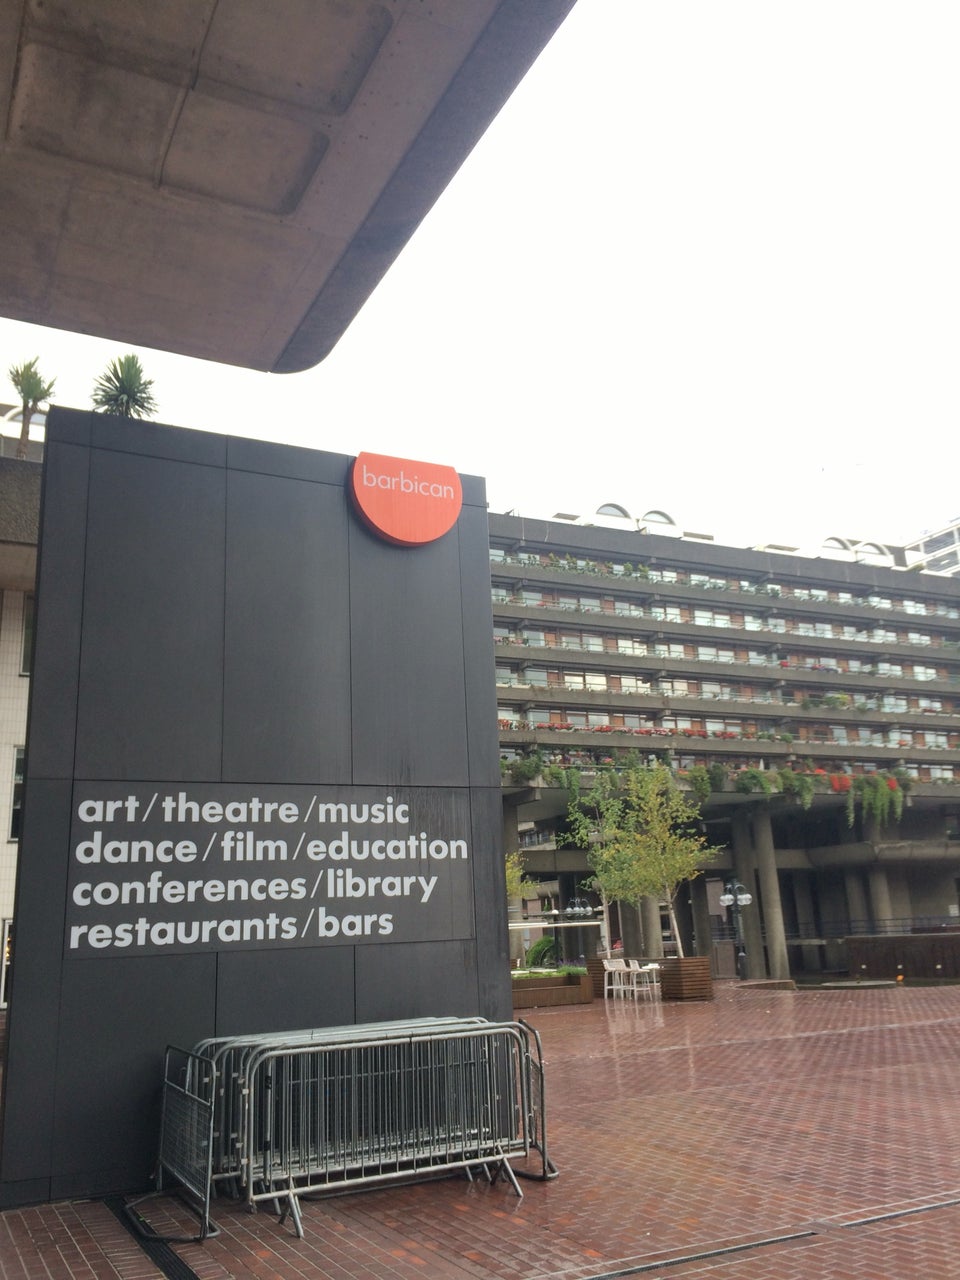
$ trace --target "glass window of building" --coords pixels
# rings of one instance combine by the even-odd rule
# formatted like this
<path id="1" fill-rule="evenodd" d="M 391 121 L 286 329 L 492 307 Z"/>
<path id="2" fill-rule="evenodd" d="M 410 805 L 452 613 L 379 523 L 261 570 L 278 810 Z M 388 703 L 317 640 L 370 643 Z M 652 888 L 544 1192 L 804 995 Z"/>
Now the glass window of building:
<path id="1" fill-rule="evenodd" d="M 509 588 L 495 584 L 491 587 L 491 596 L 494 603 L 505 603 L 509 602 L 510 596 Z"/>
<path id="2" fill-rule="evenodd" d="M 917 699 L 917 706 L 919 710 L 934 711 L 938 712 L 943 710 L 943 703 L 941 698 L 919 696 Z"/>
<path id="3" fill-rule="evenodd" d="M 634 637 L 617 637 L 617 652 L 624 654 L 645 656 L 647 651 L 646 642 Z"/>
<path id="4" fill-rule="evenodd" d="M 680 606 L 655 604 L 650 606 L 650 616 L 656 619 L 670 621 L 679 622 L 683 621 Z"/>
<path id="5" fill-rule="evenodd" d="M 934 680 L 938 678 L 938 673 L 937 668 L 914 663 L 912 669 L 912 675 L 914 679 L 921 680 Z"/>
<path id="6" fill-rule="evenodd" d="M 521 634 L 523 643 L 530 645 L 542 647 L 546 645 L 546 639 L 545 632 L 542 630 L 524 627 Z"/>
<path id="7" fill-rule="evenodd" d="M 949 741 L 947 733 L 943 732 L 926 730 L 924 734 L 925 745 L 930 748 L 946 749 L 949 745 Z"/>
<path id="8" fill-rule="evenodd" d="M 20 840 L 24 776 L 25 748 L 19 747 L 15 749 L 13 781 L 11 800 L 10 840 Z"/>
<path id="9" fill-rule="evenodd" d="M 898 677 L 903 675 L 903 669 L 902 664 L 885 661 L 881 661 L 877 663 L 877 674 L 886 677 Z"/>
<path id="10" fill-rule="evenodd" d="M 598 612 L 602 610 L 601 601 L 599 597 L 593 596 L 581 595 L 579 598 L 579 606 L 582 611 L 587 612 Z"/>
<path id="11" fill-rule="evenodd" d="M 519 713 L 515 707 L 503 705 L 497 705 L 497 715 L 499 720 L 507 722 L 514 726 L 519 721 Z"/>
<path id="12" fill-rule="evenodd" d="M 20 671 L 21 675 L 29 675 L 31 671 L 34 621 L 34 595 L 26 594 L 23 599 L 22 637 Z"/>
<path id="13" fill-rule="evenodd" d="M 604 645 L 602 636 L 593 634 L 584 634 L 582 638 L 582 646 L 585 651 L 596 652 L 603 651 Z"/>
<path id="14" fill-rule="evenodd" d="M 607 690 L 607 677 L 606 673 L 600 672 L 585 672 L 584 675 L 585 686 L 588 690 L 603 691 Z"/>
<path id="15" fill-rule="evenodd" d="M 931 637 L 929 634 L 910 630 L 907 634 L 907 642 L 920 646 L 929 646 L 931 643 Z"/>
<path id="16" fill-rule="evenodd" d="M 654 652 L 656 656 L 677 659 L 683 659 L 685 656 L 685 646 L 681 643 L 671 643 L 657 642 L 654 646 Z"/>
<path id="17" fill-rule="evenodd" d="M 660 679 L 658 686 L 659 691 L 664 694 L 670 696 L 688 696 L 689 682 L 684 679 L 668 679 Z"/>
<path id="18" fill-rule="evenodd" d="M 618 677 L 620 685 L 620 691 L 626 693 L 646 693 L 650 692 L 650 686 L 647 680 L 637 675 L 629 674 L 622 674 Z"/>

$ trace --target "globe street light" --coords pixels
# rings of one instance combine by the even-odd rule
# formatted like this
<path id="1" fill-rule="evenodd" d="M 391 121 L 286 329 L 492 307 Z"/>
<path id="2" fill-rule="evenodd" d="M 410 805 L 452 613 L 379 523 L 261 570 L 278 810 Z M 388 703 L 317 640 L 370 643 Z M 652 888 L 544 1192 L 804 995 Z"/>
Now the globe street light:
<path id="1" fill-rule="evenodd" d="M 744 980 L 747 975 L 747 962 L 742 925 L 742 908 L 752 903 L 752 896 L 739 881 L 734 880 L 727 883 L 719 899 L 720 906 L 732 909 L 735 933 L 735 941 L 737 949 L 736 963 L 739 979 Z"/>

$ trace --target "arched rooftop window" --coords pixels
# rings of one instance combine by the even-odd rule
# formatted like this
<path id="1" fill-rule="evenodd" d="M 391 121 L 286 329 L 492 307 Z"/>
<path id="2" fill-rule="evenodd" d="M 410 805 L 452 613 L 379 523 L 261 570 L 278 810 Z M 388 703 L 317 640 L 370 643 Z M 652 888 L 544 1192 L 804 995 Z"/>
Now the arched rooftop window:
<path id="1" fill-rule="evenodd" d="M 614 503 L 603 503 L 597 510 L 596 515 L 617 517 L 625 519 L 630 519 L 630 513 L 621 505 Z"/>

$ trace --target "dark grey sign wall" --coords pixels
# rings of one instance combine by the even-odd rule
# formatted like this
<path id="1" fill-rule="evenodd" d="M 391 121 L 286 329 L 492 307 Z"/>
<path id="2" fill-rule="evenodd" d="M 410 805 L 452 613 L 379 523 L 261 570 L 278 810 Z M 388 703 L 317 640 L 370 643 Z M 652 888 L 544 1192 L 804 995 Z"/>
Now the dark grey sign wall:
<path id="1" fill-rule="evenodd" d="M 465 476 L 463 513 L 452 532 L 423 548 L 399 548 L 378 540 L 354 515 L 345 486 L 351 458 L 56 409 L 48 420 L 26 787 L 0 1155 L 2 1204 L 142 1188 L 151 1174 L 157 1139 L 157 1097 L 163 1047 L 217 1034 L 445 1013 L 510 1016 L 486 518 L 482 481 Z"/>

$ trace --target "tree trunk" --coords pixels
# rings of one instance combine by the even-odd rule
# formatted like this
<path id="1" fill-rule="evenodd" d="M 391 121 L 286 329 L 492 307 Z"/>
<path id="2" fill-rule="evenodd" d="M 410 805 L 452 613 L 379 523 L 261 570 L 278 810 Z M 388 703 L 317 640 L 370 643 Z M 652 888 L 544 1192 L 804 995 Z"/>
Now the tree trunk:
<path id="1" fill-rule="evenodd" d="M 675 910 L 674 899 L 670 896 L 667 901 L 671 931 L 676 945 L 678 958 L 684 958 L 684 951 Z"/>
<path id="2" fill-rule="evenodd" d="M 17 460 L 26 460 L 28 455 L 29 428 L 32 417 L 32 411 L 26 402 L 22 407 L 22 421 L 21 430 L 16 453 Z"/>

